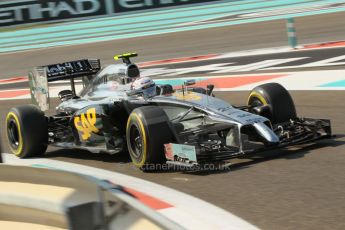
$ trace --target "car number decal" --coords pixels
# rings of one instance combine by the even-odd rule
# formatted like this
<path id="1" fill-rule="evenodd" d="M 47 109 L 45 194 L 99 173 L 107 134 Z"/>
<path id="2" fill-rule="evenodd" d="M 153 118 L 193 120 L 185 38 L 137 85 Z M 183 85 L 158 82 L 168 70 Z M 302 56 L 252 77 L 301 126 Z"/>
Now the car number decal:
<path id="1" fill-rule="evenodd" d="M 83 140 L 86 140 L 90 138 L 92 132 L 96 133 L 100 131 L 99 130 L 95 125 L 97 120 L 96 114 L 96 110 L 95 108 L 91 108 L 87 110 L 86 114 L 84 113 L 82 113 L 74 118 L 74 124 L 78 131 L 79 131 L 83 134 L 81 136 Z"/>

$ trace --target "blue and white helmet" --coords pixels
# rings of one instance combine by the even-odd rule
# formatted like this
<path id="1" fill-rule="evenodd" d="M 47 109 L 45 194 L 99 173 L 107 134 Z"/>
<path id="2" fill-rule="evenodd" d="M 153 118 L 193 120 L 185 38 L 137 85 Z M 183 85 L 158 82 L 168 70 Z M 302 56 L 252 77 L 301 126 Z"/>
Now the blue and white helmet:
<path id="1" fill-rule="evenodd" d="M 152 97 L 156 95 L 156 85 L 154 81 L 151 78 L 147 77 L 138 77 L 140 78 L 135 79 L 133 83 L 132 84 L 131 89 L 135 92 L 139 94 L 143 94 L 144 97 Z"/>

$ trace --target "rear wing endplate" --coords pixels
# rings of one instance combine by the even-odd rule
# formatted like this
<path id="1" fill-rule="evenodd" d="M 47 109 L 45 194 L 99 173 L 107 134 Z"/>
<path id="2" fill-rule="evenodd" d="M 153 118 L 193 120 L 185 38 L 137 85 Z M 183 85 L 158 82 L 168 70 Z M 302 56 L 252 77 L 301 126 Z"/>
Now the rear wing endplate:
<path id="1" fill-rule="evenodd" d="M 30 90 L 32 102 L 40 107 L 43 112 L 49 109 L 50 102 L 49 97 L 49 87 L 48 83 L 51 82 L 70 79 L 71 83 L 72 91 L 75 91 L 74 86 L 74 78 L 81 77 L 91 76 L 96 74 L 101 68 L 100 61 L 99 59 L 85 59 L 81 60 L 73 61 L 68 62 L 37 67 L 30 71 L 28 75 L 29 79 Z"/>

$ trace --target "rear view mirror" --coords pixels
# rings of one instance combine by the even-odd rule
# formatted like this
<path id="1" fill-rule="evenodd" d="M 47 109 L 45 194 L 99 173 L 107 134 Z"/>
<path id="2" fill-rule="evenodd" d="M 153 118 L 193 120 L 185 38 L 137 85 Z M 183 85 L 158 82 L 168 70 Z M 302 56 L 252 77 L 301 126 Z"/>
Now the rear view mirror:
<path id="1" fill-rule="evenodd" d="M 58 95 L 58 96 L 62 102 L 65 101 L 66 101 L 74 97 L 73 92 L 70 90 L 63 90 L 59 92 Z"/>
<path id="2" fill-rule="evenodd" d="M 187 86 L 195 85 L 196 83 L 197 82 L 193 79 L 189 80 L 188 80 L 184 82 L 184 85 Z"/>
<path id="3" fill-rule="evenodd" d="M 208 86 L 207 84 L 207 95 L 211 96 L 214 88 L 214 85 L 213 84 L 209 84 Z"/>

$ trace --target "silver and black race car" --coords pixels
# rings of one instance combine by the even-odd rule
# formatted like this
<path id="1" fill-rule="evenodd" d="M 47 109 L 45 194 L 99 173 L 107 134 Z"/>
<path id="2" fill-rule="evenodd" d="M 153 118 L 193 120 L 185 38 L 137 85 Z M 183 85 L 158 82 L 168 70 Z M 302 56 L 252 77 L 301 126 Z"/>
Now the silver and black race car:
<path id="1" fill-rule="evenodd" d="M 10 149 L 17 156 L 22 158 L 45 154 L 48 144 L 64 148 L 80 148 L 95 152 L 106 152 L 112 154 L 120 152 L 128 152 L 134 165 L 142 169 L 155 169 L 165 163 L 190 167 L 212 163 L 226 162 L 230 159 L 244 156 L 266 150 L 315 141 L 319 139 L 331 137 L 331 125 L 329 120 L 323 119 L 301 118 L 297 116 L 293 100 L 287 90 L 277 83 L 264 84 L 254 88 L 249 95 L 247 105 L 238 107 L 216 97 L 212 93 L 214 86 L 209 84 L 206 88 L 193 87 L 195 81 L 187 81 L 177 89 L 169 85 L 157 85 L 150 79 L 140 76 L 139 67 L 129 59 L 138 54 L 130 53 L 114 57 L 124 61 L 120 64 L 114 64 L 101 68 L 99 59 L 88 59 L 68 62 L 34 68 L 29 74 L 32 102 L 37 105 L 23 105 L 11 109 L 6 118 L 7 134 Z M 49 110 L 49 82 L 71 80 L 71 90 L 64 90 L 59 93 L 60 103 L 56 108 L 56 115 L 46 116 L 43 111 Z M 75 78 L 81 78 L 82 89 L 77 95 L 75 87 Z"/>

